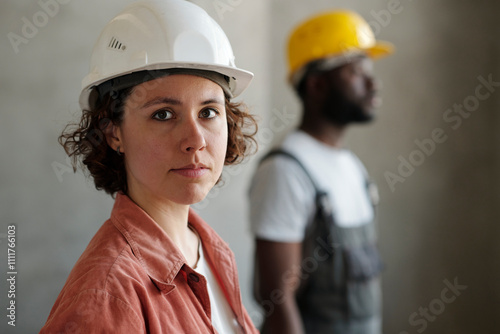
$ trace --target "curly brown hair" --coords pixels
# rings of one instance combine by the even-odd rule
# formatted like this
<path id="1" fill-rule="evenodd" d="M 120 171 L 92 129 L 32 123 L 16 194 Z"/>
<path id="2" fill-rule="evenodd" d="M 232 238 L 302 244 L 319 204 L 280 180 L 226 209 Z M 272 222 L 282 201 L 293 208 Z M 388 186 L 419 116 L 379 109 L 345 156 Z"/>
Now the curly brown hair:
<path id="1" fill-rule="evenodd" d="M 77 170 L 78 161 L 81 161 L 83 171 L 87 169 L 94 181 L 96 189 L 103 190 L 112 196 L 117 192 L 127 193 L 127 181 L 124 160 L 124 156 L 120 155 L 107 144 L 105 132 L 111 121 L 115 125 L 120 125 L 123 120 L 125 102 L 133 89 L 132 87 L 105 94 L 103 98 L 96 98 L 89 110 L 83 110 L 79 123 L 68 124 L 64 129 L 58 140 L 72 160 L 73 170 Z M 257 146 L 255 136 L 257 132 L 257 121 L 249 112 L 245 104 L 232 102 L 226 97 L 226 115 L 228 126 L 228 142 L 224 165 L 232 165 L 240 163 L 247 156 L 256 152 Z M 95 88 L 90 97 L 95 97 L 99 95 Z"/>

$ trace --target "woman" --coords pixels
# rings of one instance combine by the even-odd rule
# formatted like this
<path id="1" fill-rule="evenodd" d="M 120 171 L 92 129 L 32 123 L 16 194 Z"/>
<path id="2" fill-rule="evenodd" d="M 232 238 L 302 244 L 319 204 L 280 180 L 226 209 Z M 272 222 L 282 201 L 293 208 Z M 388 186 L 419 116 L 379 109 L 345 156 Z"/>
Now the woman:
<path id="1" fill-rule="evenodd" d="M 257 332 L 242 304 L 233 254 L 220 238 L 189 206 L 202 200 L 219 180 L 223 166 L 238 162 L 245 156 L 253 141 L 253 134 L 245 134 L 245 125 L 255 126 L 254 119 L 229 99 L 243 92 L 253 75 L 235 67 L 231 47 L 220 27 L 200 8 L 184 0 L 165 0 L 161 1 L 139 1 L 128 7 L 105 27 L 93 51 L 90 74 L 84 79 L 80 101 L 83 111 L 82 119 L 76 129 L 65 130 L 59 140 L 73 160 L 80 159 L 93 177 L 96 187 L 116 197 L 110 219 L 104 223 L 77 262 L 40 333 L 253 333 Z"/>

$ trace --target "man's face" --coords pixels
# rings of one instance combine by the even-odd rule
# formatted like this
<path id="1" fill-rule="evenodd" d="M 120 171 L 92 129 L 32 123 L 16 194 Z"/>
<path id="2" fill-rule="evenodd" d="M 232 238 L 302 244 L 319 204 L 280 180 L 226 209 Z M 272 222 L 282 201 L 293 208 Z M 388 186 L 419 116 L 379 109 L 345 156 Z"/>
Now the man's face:
<path id="1" fill-rule="evenodd" d="M 355 59 L 349 63 L 329 71 L 324 74 L 328 86 L 328 90 L 326 94 L 324 108 L 325 116 L 335 124 L 344 125 L 351 123 L 362 123 L 370 121 L 374 118 L 374 114 L 376 107 L 379 103 L 379 99 L 376 95 L 376 86 L 372 74 L 373 62 L 368 58 L 364 57 Z"/>

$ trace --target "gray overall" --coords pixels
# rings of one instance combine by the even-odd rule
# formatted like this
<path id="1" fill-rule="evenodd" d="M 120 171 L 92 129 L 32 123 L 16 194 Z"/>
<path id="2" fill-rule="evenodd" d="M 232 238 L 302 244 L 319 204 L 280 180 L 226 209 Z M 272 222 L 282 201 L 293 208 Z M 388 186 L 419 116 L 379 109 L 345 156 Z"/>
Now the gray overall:
<path id="1" fill-rule="evenodd" d="M 381 334 L 381 294 L 379 277 L 382 265 L 376 245 L 376 236 L 375 221 L 358 227 L 347 228 L 339 227 L 335 222 L 327 194 L 320 189 L 299 160 L 289 153 L 281 150 L 276 150 L 269 153 L 264 159 L 274 155 L 286 156 L 296 161 L 302 168 L 311 181 L 316 191 L 316 212 L 314 220 L 307 228 L 303 245 L 302 276 L 302 282 L 297 292 L 297 303 L 299 307 L 306 333 L 311 334 L 333 333 L 350 334 Z M 370 191 L 370 185 L 367 181 L 367 191 Z"/>

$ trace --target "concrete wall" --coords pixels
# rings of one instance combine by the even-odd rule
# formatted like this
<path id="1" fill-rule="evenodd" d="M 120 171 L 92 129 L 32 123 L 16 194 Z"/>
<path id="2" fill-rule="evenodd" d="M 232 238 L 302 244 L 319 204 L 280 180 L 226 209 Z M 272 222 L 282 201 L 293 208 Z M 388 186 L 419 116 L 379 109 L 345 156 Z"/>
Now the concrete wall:
<path id="1" fill-rule="evenodd" d="M 399 2 L 376 1 L 276 0 L 195 0 L 223 25 L 233 45 L 237 65 L 255 72 L 256 79 L 242 98 L 262 120 L 259 136 L 261 154 L 297 123 L 300 114 L 297 100 L 285 82 L 284 41 L 290 29 L 307 15 L 332 7 L 357 9 L 372 24 L 379 38 L 391 41 L 398 47 L 395 55 L 376 63 L 376 72 L 383 85 L 381 92 L 384 100 L 377 122 L 372 125 L 352 128 L 348 136 L 348 145 L 360 156 L 379 185 L 382 201 L 379 211 L 381 248 L 386 262 L 384 277 L 385 333 L 493 333 L 500 326 L 499 249 L 496 241 L 499 237 L 500 137 L 498 133 L 500 98 L 497 86 L 476 89 L 486 80 L 500 81 L 499 25 L 494 17 L 500 8 L 495 1 L 443 0 L 438 2 L 403 0 Z M 71 268 L 97 229 L 109 215 L 112 200 L 94 189 L 81 173 L 70 173 L 65 156 L 55 140 L 65 124 L 79 115 L 77 100 L 81 79 L 87 70 L 91 48 L 102 27 L 128 0 L 65 0 L 45 21 L 39 1 L 8 0 L 0 2 L 0 54 L 1 148 L 0 181 L 0 270 L 6 276 L 7 226 L 15 223 L 17 234 L 16 328 L 6 325 L 7 281 L 0 285 L 2 305 L 0 333 L 36 333 L 44 322 Z M 253 246 L 248 231 L 246 193 L 255 161 L 256 157 L 245 164 L 225 171 L 225 185 L 215 189 L 196 209 L 229 242 L 237 257 L 244 302 L 257 323 L 261 318 L 250 294 Z M 8 38 L 10 31 L 25 39 L 16 52 Z M 455 281 L 461 286 L 467 286 L 455 297 L 444 289 Z M 38 22 L 39 28 L 23 36 L 24 20 Z M 400 167 L 402 158 L 417 164 L 410 171 Z M 388 171 L 400 177 L 392 186 L 387 181 Z M 453 111 L 454 104 L 465 104 L 463 116 Z M 432 146 L 429 142 L 433 132 L 439 141 Z M 416 144 L 426 142 L 427 154 Z"/>

